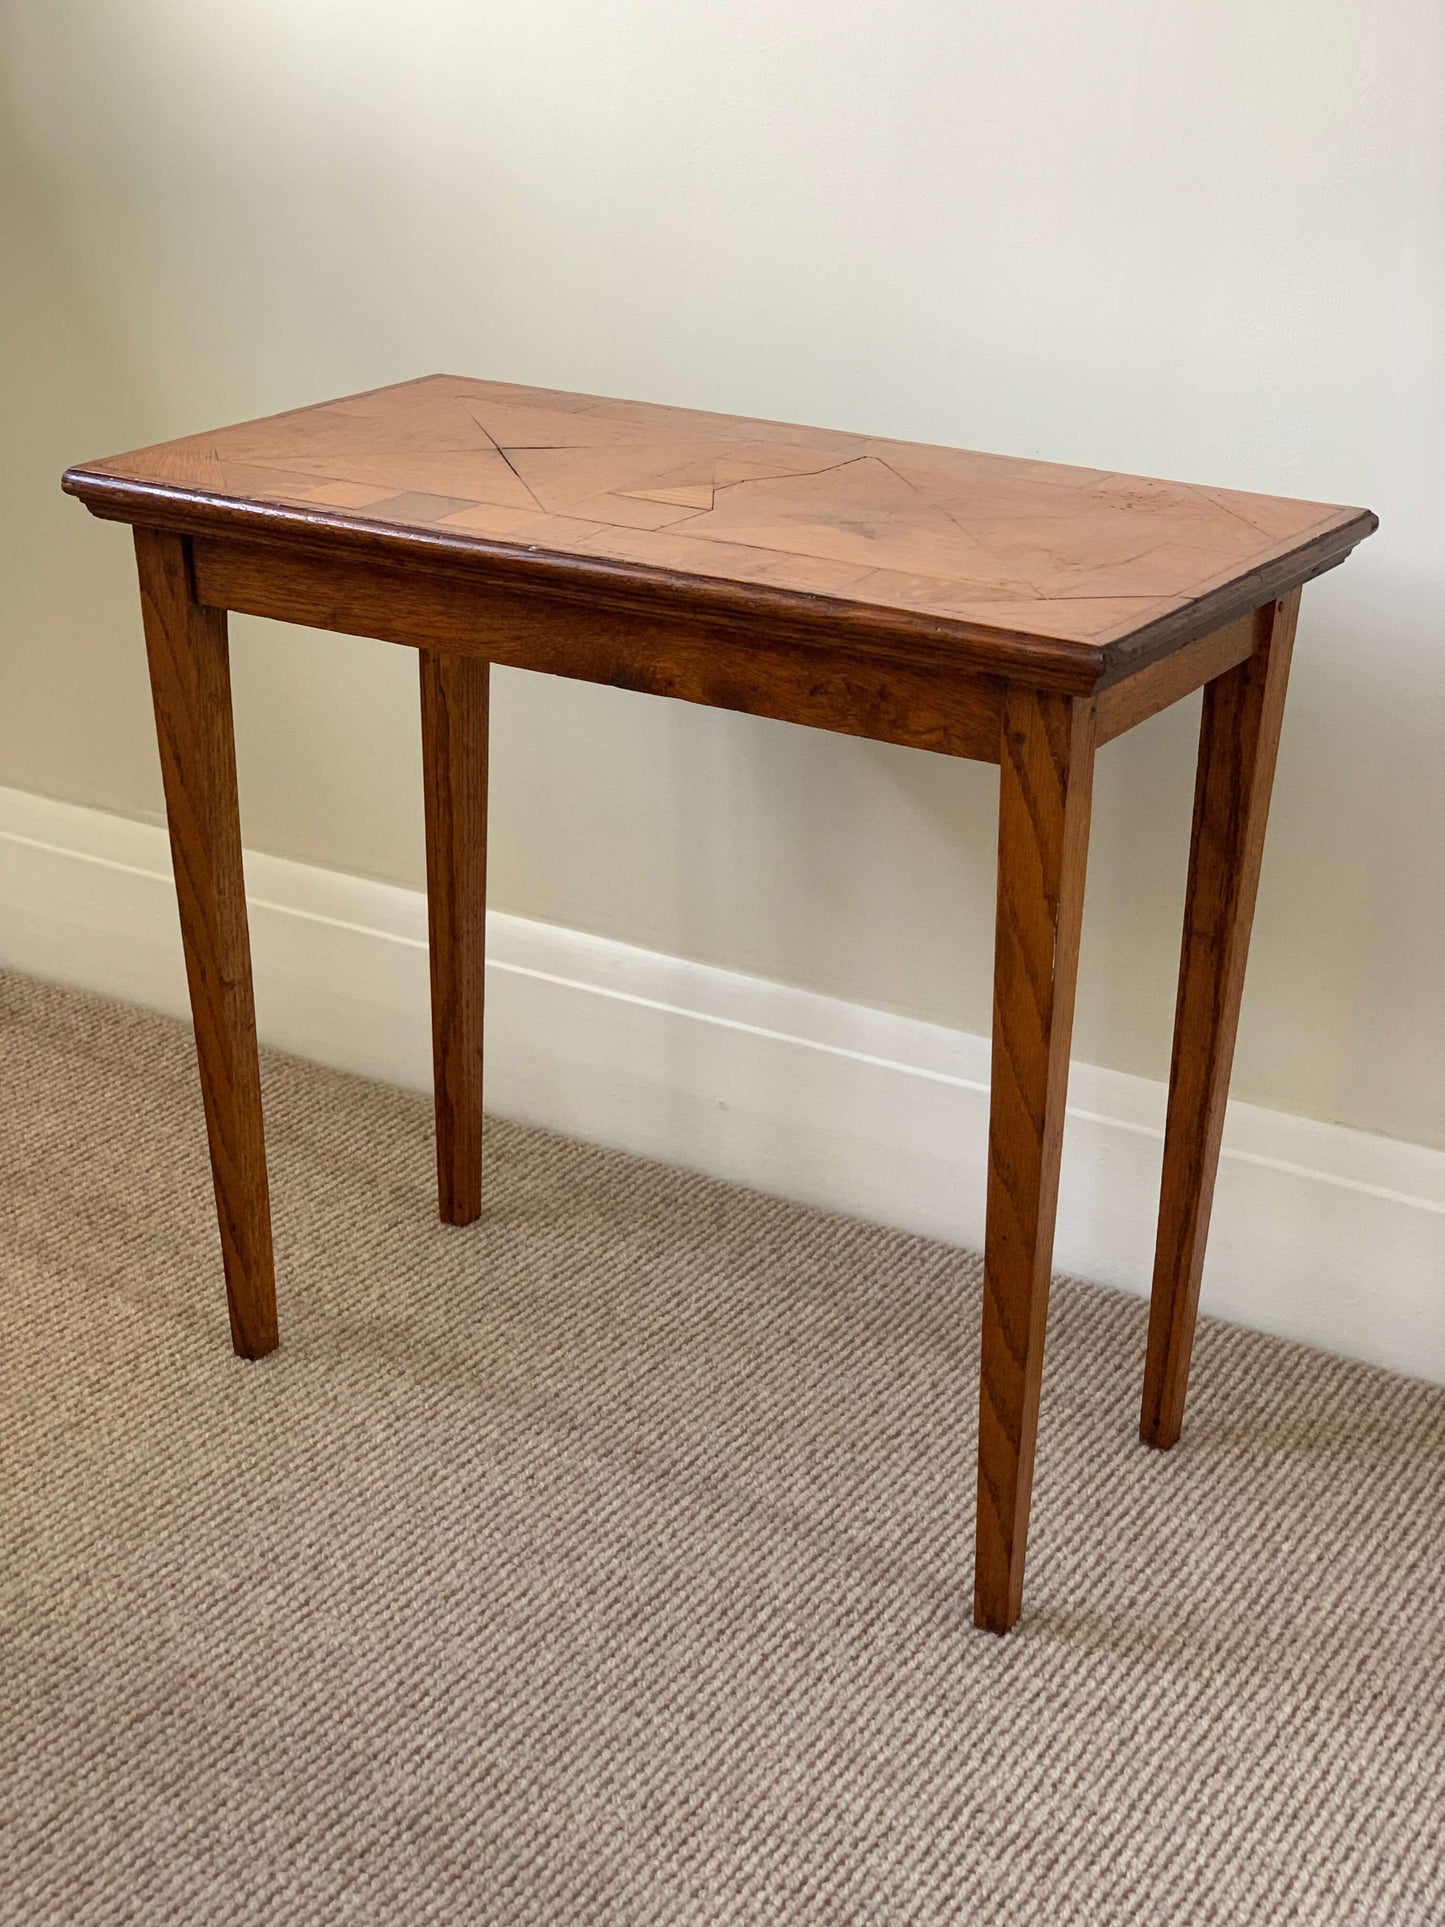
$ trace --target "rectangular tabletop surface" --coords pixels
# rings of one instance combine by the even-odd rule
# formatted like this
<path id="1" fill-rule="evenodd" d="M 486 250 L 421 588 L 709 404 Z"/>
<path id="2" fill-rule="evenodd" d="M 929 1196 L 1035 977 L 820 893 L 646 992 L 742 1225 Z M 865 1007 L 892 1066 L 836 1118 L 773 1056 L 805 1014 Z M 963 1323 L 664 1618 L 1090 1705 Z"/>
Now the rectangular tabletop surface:
<path id="1" fill-rule="evenodd" d="M 743 418 L 437 375 L 101 460 L 69 471 L 65 485 L 103 514 L 161 522 L 169 505 L 179 526 L 258 535 L 364 531 L 380 546 L 510 559 L 535 574 L 658 583 L 701 604 L 724 591 L 736 607 L 754 593 L 887 613 L 924 635 L 963 634 L 1102 650 L 1151 630 L 1191 634 L 1340 560 L 1376 523 L 1369 511 Z"/>

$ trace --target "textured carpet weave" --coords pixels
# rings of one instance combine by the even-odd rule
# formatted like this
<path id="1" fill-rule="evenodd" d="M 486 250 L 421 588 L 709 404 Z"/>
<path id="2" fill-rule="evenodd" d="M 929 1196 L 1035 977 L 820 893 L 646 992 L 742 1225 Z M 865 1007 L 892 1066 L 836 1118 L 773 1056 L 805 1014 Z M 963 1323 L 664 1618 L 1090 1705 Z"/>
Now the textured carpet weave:
<path id="1" fill-rule="evenodd" d="M 1432 1923 L 1445 1916 L 1445 1393 L 1230 1327 L 1202 1327 L 1185 1440 L 1165 1457 L 1135 1443 L 1145 1312 L 1137 1301 L 1063 1280 L 1052 1314 L 1025 1619 L 1004 1642 L 969 1626 L 979 1260 L 967 1254 L 511 1125 L 491 1126 L 485 1222 L 462 1232 L 435 1223 L 427 1102 L 276 1057 L 266 1067 L 284 1346 L 260 1365 L 230 1356 L 189 1033 L 162 1019 L 15 978 L 0 981 L 0 1638 L 0 1919 L 47 1923 L 828 1923 Z"/>

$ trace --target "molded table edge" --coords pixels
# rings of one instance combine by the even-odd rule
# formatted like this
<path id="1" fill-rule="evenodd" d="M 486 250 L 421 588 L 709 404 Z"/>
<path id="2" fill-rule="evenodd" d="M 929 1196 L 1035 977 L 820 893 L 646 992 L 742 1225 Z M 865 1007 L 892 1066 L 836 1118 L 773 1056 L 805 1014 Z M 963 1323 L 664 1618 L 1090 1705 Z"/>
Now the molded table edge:
<path id="1" fill-rule="evenodd" d="M 604 603 L 737 630 L 761 623 L 803 645 L 853 644 L 919 669 L 955 668 L 1079 694 L 1103 688 L 1341 563 L 1379 524 L 1373 511 L 1360 510 L 1261 566 L 1106 643 L 1097 644 L 898 610 L 883 605 L 671 571 L 652 566 L 445 535 L 329 511 L 323 515 L 293 507 L 118 478 L 79 465 L 66 470 L 61 485 L 99 518 L 298 550 L 404 573 L 422 568 L 549 599 Z"/>

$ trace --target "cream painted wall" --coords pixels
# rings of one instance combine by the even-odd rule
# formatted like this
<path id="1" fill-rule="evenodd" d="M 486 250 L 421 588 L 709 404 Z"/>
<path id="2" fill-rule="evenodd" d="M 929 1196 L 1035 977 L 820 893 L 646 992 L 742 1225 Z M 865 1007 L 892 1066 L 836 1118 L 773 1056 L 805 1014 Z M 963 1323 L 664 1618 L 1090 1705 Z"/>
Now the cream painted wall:
<path id="1" fill-rule="evenodd" d="M 1006 8 L 974 0 L 530 0 L 523 6 L 456 0 L 4 0 L 4 574 L 0 592 L 0 782 L 154 818 L 159 788 L 124 533 L 92 522 L 55 485 L 66 462 L 438 368 L 665 400 L 1372 505 L 1384 526 L 1347 567 L 1307 590 L 1234 1089 L 1256 1103 L 1445 1146 L 1445 17 L 1436 0 L 1018 0 Z M 610 692 L 498 673 L 494 725 L 493 900 L 501 907 L 963 1027 L 988 1029 L 994 810 L 988 769 Z M 246 840 L 260 849 L 407 883 L 422 878 L 414 663 L 404 652 L 237 620 L 233 645 Z M 1108 750 L 1102 758 L 1075 1054 L 1147 1076 L 1166 1070 L 1197 713 L 1189 703 Z"/>

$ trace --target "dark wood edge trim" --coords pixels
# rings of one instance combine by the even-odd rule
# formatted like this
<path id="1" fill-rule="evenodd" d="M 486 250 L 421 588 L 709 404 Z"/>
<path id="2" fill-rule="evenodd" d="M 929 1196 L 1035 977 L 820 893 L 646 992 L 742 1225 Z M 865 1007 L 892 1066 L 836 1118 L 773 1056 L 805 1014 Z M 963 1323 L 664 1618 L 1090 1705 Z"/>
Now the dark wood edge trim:
<path id="1" fill-rule="evenodd" d="M 193 534 L 221 535 L 403 570 L 447 571 L 519 591 L 680 616 L 686 612 L 731 626 L 765 622 L 774 632 L 832 647 L 846 641 L 910 666 L 937 669 L 941 651 L 959 668 L 1077 694 L 1105 684 L 1340 562 L 1378 522 L 1367 510 L 1245 576 L 1104 646 L 898 611 L 821 595 L 705 578 L 646 565 L 558 554 L 370 521 L 334 511 L 317 512 L 122 479 L 77 466 L 65 472 L 61 486 L 99 517 Z"/>

